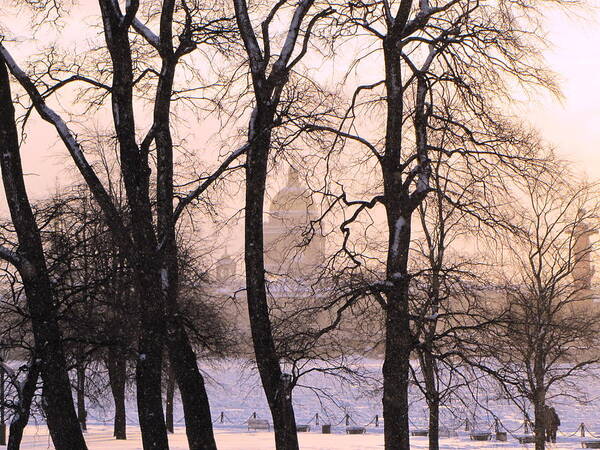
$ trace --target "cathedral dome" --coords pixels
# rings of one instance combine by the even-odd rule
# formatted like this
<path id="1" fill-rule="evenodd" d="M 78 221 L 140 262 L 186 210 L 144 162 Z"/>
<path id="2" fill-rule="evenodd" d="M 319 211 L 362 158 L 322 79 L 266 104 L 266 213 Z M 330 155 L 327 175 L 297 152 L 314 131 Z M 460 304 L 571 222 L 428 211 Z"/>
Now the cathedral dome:
<path id="1" fill-rule="evenodd" d="M 286 184 L 273 198 L 264 230 L 266 257 L 266 263 L 268 270 L 279 272 L 284 271 L 288 273 L 303 271 L 301 268 L 316 267 L 322 259 L 324 242 L 322 238 L 318 233 L 310 237 L 306 233 L 311 220 L 316 216 L 312 203 L 310 192 L 301 183 L 299 173 L 292 167 L 288 174 L 288 179 Z M 311 240 L 306 242 L 307 237 Z"/>
<path id="2" fill-rule="evenodd" d="M 296 169 L 291 168 L 288 174 L 288 179 L 286 185 L 274 197 L 271 203 L 270 214 L 273 218 L 286 220 L 287 219 L 296 219 L 305 222 L 314 215 L 314 211 L 311 205 L 311 198 L 305 187 L 301 186 L 300 177 Z"/>

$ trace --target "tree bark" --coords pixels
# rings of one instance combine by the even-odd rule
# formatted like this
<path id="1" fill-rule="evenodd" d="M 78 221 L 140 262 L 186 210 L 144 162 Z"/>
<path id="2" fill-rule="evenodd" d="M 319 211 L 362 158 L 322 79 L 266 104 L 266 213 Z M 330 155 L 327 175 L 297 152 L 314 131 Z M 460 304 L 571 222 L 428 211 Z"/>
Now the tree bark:
<path id="1" fill-rule="evenodd" d="M 439 450 L 439 398 L 435 398 L 437 399 L 431 400 L 429 407 L 429 450 Z"/>
<path id="2" fill-rule="evenodd" d="M 247 297 L 253 343 L 259 372 L 271 412 L 274 426 L 276 447 L 279 450 L 295 450 L 299 449 L 292 400 L 291 386 L 285 383 L 276 350 L 272 332 L 265 286 L 265 275 L 263 229 L 264 199 L 270 141 L 270 132 L 274 112 L 259 104 L 253 128 L 260 131 L 261 135 L 256 137 L 248 152 L 246 166 L 245 225 L 245 258 Z"/>
<path id="3" fill-rule="evenodd" d="M 186 425 L 186 433 L 190 450 L 201 449 L 211 450 L 216 448 L 213 431 L 210 408 L 203 377 L 198 368 L 196 356 L 190 344 L 183 323 L 170 327 L 168 331 L 168 339 L 170 362 L 173 368 L 182 400 Z M 181 320 L 178 316 L 171 320 Z"/>
<path id="4" fill-rule="evenodd" d="M 546 392 L 544 380 L 545 376 L 545 364 L 543 352 L 539 346 L 536 350 L 534 358 L 534 369 L 535 389 L 533 393 L 534 399 L 533 397 L 535 420 L 534 426 L 535 440 L 535 450 L 545 450 L 545 446 L 546 440 L 545 431 L 546 423 L 545 425 L 546 415 L 545 407 L 546 397 Z"/>
<path id="5" fill-rule="evenodd" d="M 125 17 L 111 0 L 99 0 L 104 26 L 104 35 L 111 58 L 113 72 L 111 98 L 114 124 L 119 144 L 121 167 L 131 218 L 133 248 L 126 249 L 134 274 L 136 291 L 139 295 L 141 315 L 140 319 L 141 329 L 138 344 L 138 357 L 136 367 L 136 379 L 138 412 L 144 450 L 159 450 L 168 449 L 167 431 L 165 425 L 161 390 L 162 358 L 165 329 L 165 301 L 161 284 L 161 267 L 156 236 L 154 232 L 152 210 L 149 193 L 151 172 L 148 159 L 148 149 L 137 146 L 133 102 L 133 68 L 129 34 L 129 23 L 125 22 Z M 133 2 L 127 7 L 128 13 L 136 15 L 131 9 L 136 7 Z"/>
<path id="6" fill-rule="evenodd" d="M 169 448 L 163 410 L 161 382 L 162 352 L 162 344 L 164 336 L 164 314 L 160 305 L 162 297 L 158 295 L 158 301 L 152 303 L 148 297 L 142 304 L 141 322 L 142 328 L 138 343 L 138 355 L 136 367 L 137 402 L 140 425 L 144 450 L 163 450 Z M 160 292 L 160 287 L 156 281 L 157 276 L 143 269 L 137 268 L 136 275 L 138 282 L 137 292 Z"/>
<path id="7" fill-rule="evenodd" d="M 298 442 L 292 396 L 294 381 L 291 376 L 282 372 L 271 325 L 266 289 L 263 231 L 264 202 L 267 172 L 275 114 L 280 101 L 282 91 L 289 77 L 291 69 L 288 65 L 294 51 L 304 18 L 313 5 L 313 0 L 302 0 L 297 2 L 284 44 L 276 60 L 270 68 L 270 75 L 266 73 L 271 55 L 270 42 L 264 42 L 264 50 L 261 49 L 252 25 L 245 0 L 234 0 L 236 20 L 246 50 L 256 105 L 251 115 L 248 131 L 248 145 L 246 163 L 245 208 L 245 252 L 246 288 L 251 332 L 257 365 L 273 420 L 276 448 L 280 450 L 298 450 Z M 276 13 L 278 6 L 271 10 L 272 16 Z M 268 19 L 262 25 L 268 28 Z"/>
<path id="8" fill-rule="evenodd" d="M 434 341 L 437 329 L 437 318 L 440 307 L 440 292 L 441 278 L 440 274 L 444 253 L 445 244 L 442 237 L 445 231 L 445 222 L 441 219 L 437 226 L 440 237 L 436 245 L 437 251 L 433 248 L 433 241 L 430 241 L 428 258 L 430 262 L 431 274 L 429 278 L 428 295 L 431 306 L 431 320 L 425 317 L 421 319 L 426 321 L 423 325 L 424 330 L 423 341 L 423 347 L 419 348 L 418 352 L 425 385 L 425 396 L 429 411 L 429 427 L 428 432 L 429 450 L 439 450 L 439 418 L 440 396 L 438 384 L 438 365 L 433 353 Z M 423 230 L 428 226 L 422 217 Z M 437 207 L 442 208 L 441 200 Z"/>
<path id="9" fill-rule="evenodd" d="M 535 422 L 534 423 L 535 445 L 535 450 L 545 450 L 545 426 L 544 421 L 545 413 L 544 409 L 545 405 L 543 401 L 540 401 L 540 399 L 536 398 L 534 405 Z"/>
<path id="10" fill-rule="evenodd" d="M 55 447 L 61 449 L 86 449 L 86 445 L 75 413 L 61 335 L 58 325 L 57 314 L 57 307 L 45 260 L 40 234 L 29 202 L 25 186 L 19 148 L 19 143 L 10 89 L 10 82 L 6 66 L 3 59 L 0 64 L 0 162 L 2 170 L 2 178 L 11 216 L 19 241 L 19 250 L 12 258 L 23 280 L 35 343 L 41 363 L 40 369 L 44 387 L 43 392 L 48 427 Z"/>
<path id="11" fill-rule="evenodd" d="M 410 449 L 409 433 L 408 410 L 409 401 L 408 396 L 409 381 L 410 359 L 412 348 L 410 335 L 407 331 L 409 327 L 409 323 L 407 307 L 407 302 L 404 295 L 388 296 L 386 320 L 386 344 L 383 369 L 383 382 L 384 386 L 383 403 L 383 413 L 385 422 L 384 433 L 386 450 L 406 450 Z"/>
<path id="12" fill-rule="evenodd" d="M 387 301 L 385 327 L 386 333 L 383 372 L 384 391 L 383 404 L 385 446 L 386 450 L 402 450 L 409 449 L 408 397 L 410 358 L 413 347 L 409 316 L 409 290 L 408 255 L 410 246 L 412 209 L 409 194 L 403 185 L 401 165 L 403 106 L 403 94 L 400 63 L 401 57 L 396 38 L 387 38 L 383 44 L 386 79 L 385 83 L 387 94 L 387 112 L 385 153 L 381 163 L 384 186 L 385 207 L 388 226 L 388 253 L 386 267 L 386 277 L 392 285 L 386 295 Z"/>
<path id="13" fill-rule="evenodd" d="M 76 391 L 77 395 L 77 414 L 80 425 L 83 431 L 87 430 L 87 413 L 85 403 L 85 363 L 82 361 L 78 361 L 76 369 L 76 381 L 77 387 Z"/>
<path id="14" fill-rule="evenodd" d="M 114 429 L 113 434 L 116 439 L 121 440 L 127 439 L 126 432 L 126 407 L 125 403 L 126 373 L 127 362 L 121 351 L 114 347 L 109 347 L 107 361 L 107 366 L 110 386 L 114 402 L 115 411 L 114 420 Z"/>
<path id="15" fill-rule="evenodd" d="M 157 221 L 159 245 L 163 246 L 161 271 L 163 292 L 166 303 L 167 345 L 171 368 L 175 374 L 183 405 L 188 443 L 191 450 L 216 450 L 209 401 L 203 377 L 198 367 L 197 359 L 186 331 L 184 322 L 180 316 L 178 303 L 179 283 L 179 272 L 173 201 L 173 145 L 170 127 L 170 110 L 175 72 L 179 56 L 173 51 L 172 33 L 174 0 L 167 0 L 162 4 L 159 53 L 162 60 L 161 75 L 158 83 L 154 111 L 155 140 L 157 152 Z M 191 51 L 192 47 L 181 47 L 187 44 L 182 41 L 179 48 L 182 52 Z"/>
<path id="16" fill-rule="evenodd" d="M 169 433 L 174 433 L 174 406 L 175 384 L 175 379 L 171 367 L 168 370 L 167 380 L 166 395 L 165 408 L 166 426 Z"/>
<path id="17" fill-rule="evenodd" d="M 426 399 L 429 411 L 428 437 L 429 443 L 429 450 L 439 450 L 439 412 L 440 398 L 436 383 L 436 364 L 435 360 L 429 352 L 425 351 L 421 353 L 421 365 L 423 372 L 425 385 Z"/>

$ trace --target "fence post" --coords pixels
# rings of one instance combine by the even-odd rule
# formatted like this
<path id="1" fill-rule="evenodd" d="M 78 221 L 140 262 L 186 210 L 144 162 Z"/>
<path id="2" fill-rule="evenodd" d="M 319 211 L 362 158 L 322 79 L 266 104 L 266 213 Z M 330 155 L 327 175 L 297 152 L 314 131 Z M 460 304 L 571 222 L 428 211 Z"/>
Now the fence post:
<path id="1" fill-rule="evenodd" d="M 580 425 L 581 433 L 581 437 L 585 437 L 585 424 L 582 422 Z"/>
<path id="2" fill-rule="evenodd" d="M 465 431 L 469 431 L 470 429 L 470 425 L 469 420 L 467 417 L 465 420 Z"/>
<path id="3" fill-rule="evenodd" d="M 495 420 L 494 426 L 495 428 L 495 432 L 498 433 L 500 431 L 499 422 L 498 418 L 493 419 Z"/>
<path id="4" fill-rule="evenodd" d="M 223 424 L 224 422 L 224 414 L 223 410 L 220 414 L 220 423 Z"/>
<path id="5" fill-rule="evenodd" d="M 379 427 L 379 417 L 377 413 L 375 416 L 375 427 Z"/>
<path id="6" fill-rule="evenodd" d="M 524 421 L 524 434 L 529 434 L 529 430 L 527 418 L 525 418 Z"/>
<path id="7" fill-rule="evenodd" d="M 319 414 L 318 412 L 315 414 L 316 422 L 317 427 L 319 424 Z"/>
<path id="8" fill-rule="evenodd" d="M 346 414 L 345 421 L 346 426 L 349 426 L 349 422 L 350 418 L 349 414 Z"/>

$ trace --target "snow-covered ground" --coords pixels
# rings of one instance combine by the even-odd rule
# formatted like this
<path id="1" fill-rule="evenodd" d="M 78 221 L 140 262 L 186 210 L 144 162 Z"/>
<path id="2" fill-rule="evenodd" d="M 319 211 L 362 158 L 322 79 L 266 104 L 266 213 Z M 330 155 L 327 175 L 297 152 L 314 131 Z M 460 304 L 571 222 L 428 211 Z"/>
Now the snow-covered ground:
<path id="1" fill-rule="evenodd" d="M 344 435 L 339 433 L 325 435 L 315 432 L 299 434 L 300 445 L 303 450 L 374 450 L 383 448 L 383 434 L 376 432 L 370 432 L 364 435 Z M 220 450 L 267 450 L 274 449 L 274 442 L 273 433 L 267 432 L 255 432 L 237 431 L 217 428 L 216 433 L 217 445 Z M 117 441 L 112 438 L 112 428 L 107 426 L 93 425 L 86 434 L 86 439 L 90 450 L 102 450 L 106 449 L 125 450 L 133 450 L 142 449 L 139 428 L 133 426 L 129 430 L 129 439 L 125 441 Z M 520 449 L 533 448 L 533 445 L 519 445 L 515 439 L 505 443 L 492 441 L 486 442 L 479 442 L 471 441 L 463 434 L 457 438 L 447 439 L 441 439 L 441 448 L 461 450 L 466 449 Z M 46 429 L 42 426 L 29 426 L 21 448 L 26 449 L 53 449 L 52 445 Z M 185 430 L 179 426 L 170 437 L 171 450 L 183 450 L 188 449 L 185 436 Z M 549 449 L 572 449 L 580 447 L 581 438 L 559 438 L 559 442 L 549 445 Z M 420 437 L 411 438 L 411 449 L 427 449 L 427 439 Z"/>
<path id="2" fill-rule="evenodd" d="M 299 433 L 301 449 L 383 449 L 383 434 L 381 415 L 381 393 L 378 388 L 381 366 L 380 361 L 368 361 L 365 365 L 371 382 L 340 382 L 330 376 L 315 372 L 302 379 L 302 385 L 293 392 L 297 423 L 312 425 L 311 433 Z M 239 361 L 227 361 L 204 366 L 218 445 L 220 449 L 268 450 L 274 448 L 273 434 L 268 432 L 248 432 L 245 422 L 254 412 L 258 418 L 272 421 L 257 374 Z M 482 449 L 495 448 L 520 449 L 533 447 L 518 444 L 514 436 L 523 435 L 523 415 L 516 407 L 498 396 L 491 387 L 475 383 L 467 388 L 479 398 L 479 404 L 471 400 L 463 402 L 456 398 L 441 410 L 441 424 L 454 438 L 441 438 L 441 447 L 447 449 Z M 590 376 L 577 381 L 578 391 L 572 386 L 564 398 L 554 398 L 552 402 L 561 418 L 559 442 L 548 448 L 569 449 L 580 447 L 581 439 L 576 431 L 581 423 L 585 423 L 588 439 L 592 439 L 590 432 L 600 437 L 600 378 Z M 134 394 L 130 393 L 127 416 L 129 438 L 127 442 L 115 441 L 112 437 L 112 404 L 109 394 L 88 406 L 88 425 L 87 439 L 90 449 L 141 449 L 141 445 Z M 500 419 L 502 428 L 509 432 L 508 442 L 472 442 L 464 428 L 466 418 L 479 430 L 491 430 L 494 426 L 494 415 Z M 23 448 L 53 448 L 41 417 L 33 417 L 27 429 Z M 410 416 L 412 429 L 426 428 L 427 411 L 420 393 L 416 387 L 411 391 L 411 409 Z M 178 402 L 175 409 L 176 432 L 171 438 L 171 449 L 187 449 L 181 406 Z M 345 435 L 345 415 L 351 425 L 366 426 L 366 435 Z M 315 420 L 318 412 L 319 424 L 328 423 L 333 424 L 333 435 L 323 435 Z M 413 437 L 411 447 L 417 449 L 427 449 L 427 438 Z M 375 426 L 375 415 L 379 416 L 379 427 Z M 588 401 L 579 403 L 585 396 Z M 577 393 L 578 401 L 572 397 Z M 600 367 L 595 371 L 600 375 Z"/>

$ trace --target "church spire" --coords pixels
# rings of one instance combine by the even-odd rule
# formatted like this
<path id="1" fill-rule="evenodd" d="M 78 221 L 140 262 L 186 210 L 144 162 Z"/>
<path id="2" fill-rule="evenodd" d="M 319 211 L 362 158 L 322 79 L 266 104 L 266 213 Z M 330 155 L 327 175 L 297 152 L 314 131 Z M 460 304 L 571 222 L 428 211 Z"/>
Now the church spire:
<path id="1" fill-rule="evenodd" d="M 292 166 L 290 166 L 288 173 L 287 187 L 300 187 L 300 176 L 298 170 Z"/>

